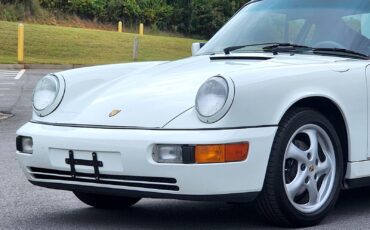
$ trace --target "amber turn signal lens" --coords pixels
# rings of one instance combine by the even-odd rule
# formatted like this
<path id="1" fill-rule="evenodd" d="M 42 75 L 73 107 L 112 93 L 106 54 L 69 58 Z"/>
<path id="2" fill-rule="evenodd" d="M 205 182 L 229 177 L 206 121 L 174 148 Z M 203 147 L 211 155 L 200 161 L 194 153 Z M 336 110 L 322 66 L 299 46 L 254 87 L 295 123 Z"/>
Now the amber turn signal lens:
<path id="1" fill-rule="evenodd" d="M 220 163 L 225 162 L 225 146 L 223 145 L 200 145 L 195 147 L 195 159 L 196 163 Z"/>
<path id="2" fill-rule="evenodd" d="M 249 148 L 249 143 L 239 143 L 235 144 L 215 145 L 199 145 L 195 147 L 195 159 L 196 163 L 215 163 L 234 162 L 243 161 L 247 159 Z"/>
<path id="3" fill-rule="evenodd" d="M 232 162 L 243 161 L 247 159 L 249 148 L 249 143 L 240 143 L 238 144 L 231 144 L 225 145 L 225 153 L 226 151 L 225 157 L 225 161 L 228 162 Z"/>

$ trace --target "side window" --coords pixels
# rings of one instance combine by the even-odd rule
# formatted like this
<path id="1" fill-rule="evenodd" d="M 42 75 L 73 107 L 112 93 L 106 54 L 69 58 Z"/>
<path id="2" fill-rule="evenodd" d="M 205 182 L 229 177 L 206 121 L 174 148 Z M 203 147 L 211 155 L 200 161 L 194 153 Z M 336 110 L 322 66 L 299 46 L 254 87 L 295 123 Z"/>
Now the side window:
<path id="1" fill-rule="evenodd" d="M 296 43 L 297 41 L 298 36 L 299 36 L 302 29 L 306 21 L 305 19 L 299 19 L 295 20 L 292 20 L 288 22 L 288 41 L 291 43 Z"/>
<path id="2" fill-rule="evenodd" d="M 263 20 L 260 20 L 258 26 L 257 26 L 246 32 L 248 33 L 247 37 L 252 38 L 253 41 L 248 42 L 251 43 L 256 43 L 279 42 L 284 42 L 285 38 L 286 19 L 286 15 L 282 14 L 279 14 L 271 13 L 267 15 L 263 13 Z M 252 17 L 251 20 L 253 20 Z"/>
<path id="3" fill-rule="evenodd" d="M 249 15 L 244 19 L 249 23 L 244 23 L 239 25 L 239 30 L 234 31 L 225 41 L 231 45 L 237 45 L 254 44 L 276 42 L 285 42 L 285 37 L 286 23 L 287 23 L 285 14 L 268 13 L 270 14 L 255 12 L 247 14 Z M 250 47 L 251 51 L 255 49 L 255 47 Z M 246 48 L 247 51 L 250 48 Z"/>
<path id="4" fill-rule="evenodd" d="M 355 15 L 347 16 L 342 18 L 343 20 L 346 24 L 348 26 L 355 31 L 361 34 L 367 38 L 370 39 L 370 14 L 358 14 L 360 15 Z"/>
<path id="5" fill-rule="evenodd" d="M 276 14 L 272 13 L 264 17 L 266 18 L 259 23 L 259 28 L 264 30 L 264 37 L 270 37 L 270 41 L 279 42 L 284 42 L 295 43 L 306 21 L 305 19 L 299 19 L 289 20 L 285 14 Z"/>
<path id="6" fill-rule="evenodd" d="M 361 33 L 361 20 L 362 16 L 360 15 L 350 15 L 352 16 L 347 16 L 342 18 L 343 20 L 346 24 L 348 26 L 357 32 Z"/>
<path id="7" fill-rule="evenodd" d="M 309 46 L 313 46 L 314 44 L 313 45 L 313 40 L 316 30 L 316 25 L 314 24 L 312 24 L 307 35 L 305 39 L 305 45 Z"/>
<path id="8" fill-rule="evenodd" d="M 283 14 L 271 13 L 268 15 L 264 14 L 264 20 L 260 20 L 258 27 L 254 28 L 248 31 L 248 37 L 252 38 L 260 43 L 267 42 L 296 43 L 301 31 L 305 24 L 306 20 L 304 19 L 300 19 L 288 20 L 287 15 Z M 248 43 L 253 43 L 251 41 Z M 254 43 L 258 43 L 258 42 L 254 42 Z"/>

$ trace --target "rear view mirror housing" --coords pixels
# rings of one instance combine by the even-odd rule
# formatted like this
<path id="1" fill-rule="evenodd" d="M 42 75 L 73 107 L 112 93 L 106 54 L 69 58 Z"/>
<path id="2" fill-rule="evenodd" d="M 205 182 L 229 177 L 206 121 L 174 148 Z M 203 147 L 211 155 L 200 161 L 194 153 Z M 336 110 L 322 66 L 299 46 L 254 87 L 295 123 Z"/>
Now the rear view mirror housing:
<path id="1" fill-rule="evenodd" d="M 206 43 L 193 43 L 192 46 L 192 56 L 195 56 L 198 52 Z"/>

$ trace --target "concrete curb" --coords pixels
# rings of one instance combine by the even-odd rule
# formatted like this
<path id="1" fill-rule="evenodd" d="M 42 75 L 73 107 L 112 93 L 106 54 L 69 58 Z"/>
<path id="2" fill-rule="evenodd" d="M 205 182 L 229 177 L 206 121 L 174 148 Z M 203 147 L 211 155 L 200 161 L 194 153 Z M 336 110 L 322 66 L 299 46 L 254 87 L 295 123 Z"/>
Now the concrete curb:
<path id="1" fill-rule="evenodd" d="M 51 69 L 66 70 L 70 69 L 86 67 L 92 66 L 94 65 L 66 65 L 48 64 L 0 64 L 0 69 L 21 70 L 19 69 Z"/>
<path id="2" fill-rule="evenodd" d="M 0 69 L 8 69 L 12 70 L 15 69 L 13 70 L 23 69 L 24 65 L 16 64 L 0 64 Z"/>

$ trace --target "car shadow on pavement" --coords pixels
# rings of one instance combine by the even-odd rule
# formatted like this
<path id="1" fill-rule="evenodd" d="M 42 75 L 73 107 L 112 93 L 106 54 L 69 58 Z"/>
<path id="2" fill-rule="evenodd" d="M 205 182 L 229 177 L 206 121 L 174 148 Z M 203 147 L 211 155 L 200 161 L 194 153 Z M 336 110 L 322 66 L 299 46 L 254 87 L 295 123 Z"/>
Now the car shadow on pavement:
<path id="1" fill-rule="evenodd" d="M 184 201 L 146 200 L 129 209 L 125 210 L 99 210 L 87 207 L 68 211 L 70 212 L 55 212 L 43 218 L 48 218 L 48 222 L 54 223 L 54 226 L 82 226 L 87 227 L 115 229 L 119 228 L 130 229 L 192 229 L 190 228 L 201 229 L 236 229 L 241 228 L 245 229 L 245 227 L 263 229 L 261 228 L 271 229 L 271 227 L 260 218 L 252 205 L 245 205 L 218 203 L 188 202 Z"/>
<path id="2" fill-rule="evenodd" d="M 198 229 L 269 229 L 273 227 L 260 217 L 252 204 L 229 204 L 217 202 L 216 203 L 161 200 L 144 199 L 132 208 L 125 210 L 100 210 L 81 205 L 76 208 L 66 209 L 58 211 L 50 212 L 46 215 L 40 216 L 32 216 L 33 220 L 38 222 L 42 227 L 43 223 L 53 223 L 54 228 L 93 228 L 116 229 L 120 228 L 129 229 L 189 229 L 193 228 Z M 317 229 L 337 229 L 339 228 L 344 229 L 351 228 L 358 229 L 365 226 L 360 223 L 368 220 L 370 212 L 370 188 L 364 188 L 344 191 L 343 191 L 335 208 L 320 226 L 314 228 Z M 33 218 L 40 218 L 38 221 Z"/>

